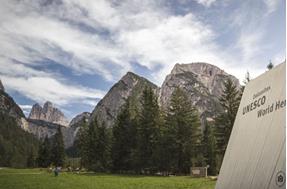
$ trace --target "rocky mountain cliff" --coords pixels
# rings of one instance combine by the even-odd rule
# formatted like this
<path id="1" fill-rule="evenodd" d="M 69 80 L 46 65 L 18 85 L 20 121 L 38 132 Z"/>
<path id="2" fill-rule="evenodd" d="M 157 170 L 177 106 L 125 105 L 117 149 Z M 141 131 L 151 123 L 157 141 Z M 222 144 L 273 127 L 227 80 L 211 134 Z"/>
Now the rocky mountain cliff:
<path id="1" fill-rule="evenodd" d="M 43 106 L 43 108 L 37 103 L 33 105 L 33 106 L 30 113 L 28 118 L 30 119 L 41 120 L 51 123 L 52 123 L 64 126 L 68 126 L 69 124 L 69 122 L 64 115 L 58 108 L 54 107 L 54 106 L 51 102 L 47 101 Z"/>
<path id="2" fill-rule="evenodd" d="M 103 121 L 107 127 L 112 127 L 121 108 L 129 97 L 134 104 L 140 103 L 138 102 L 144 89 L 147 86 L 151 87 L 156 93 L 159 89 L 157 86 L 146 79 L 135 74 L 131 72 L 129 72 L 119 80 L 108 92 L 104 97 L 97 105 L 93 111 L 91 115 L 91 121 L 96 117 L 100 125 Z"/>
<path id="3" fill-rule="evenodd" d="M 5 92 L 4 87 L 0 79 L 0 112 L 3 113 L 7 114 L 12 117 L 15 118 L 18 124 L 21 125 L 22 119 L 26 117 L 25 116 L 22 110 L 16 103 L 12 97 L 7 93 Z"/>
<path id="4" fill-rule="evenodd" d="M 100 124 L 104 122 L 107 127 L 112 127 L 121 108 L 128 98 L 131 100 L 131 104 L 135 106 L 139 105 L 141 96 L 144 89 L 147 86 L 151 87 L 159 98 L 159 104 L 163 109 L 167 109 L 169 105 L 171 95 L 175 88 L 178 87 L 186 91 L 192 103 L 198 110 L 203 128 L 206 121 L 212 121 L 217 113 L 221 112 L 222 108 L 219 103 L 218 98 L 221 94 L 224 86 L 224 83 L 229 77 L 239 88 L 240 86 L 238 79 L 213 65 L 205 63 L 193 63 L 189 64 L 176 64 L 169 75 L 168 74 L 160 88 L 146 79 L 130 72 L 125 75 L 111 88 L 101 101 L 97 104 L 92 113 L 85 112 L 78 115 L 69 123 L 62 112 L 53 106 L 52 102 L 46 102 L 42 107 L 38 104 L 34 105 L 27 119 L 21 109 L 8 94 L 4 90 L 4 88 L 0 80 L 0 111 L 7 113 L 15 118 L 20 127 L 26 131 L 33 134 L 40 139 L 46 136 L 51 137 L 56 133 L 57 127 L 61 127 L 63 134 L 66 148 L 71 147 L 76 139 L 78 131 L 84 120 L 91 122 L 96 118 Z"/>
<path id="5" fill-rule="evenodd" d="M 92 114 L 88 112 L 84 112 L 74 117 L 71 121 L 68 128 L 63 131 L 64 141 L 66 148 L 73 146 L 75 139 L 76 141 L 77 135 L 77 134 L 80 128 L 84 122 L 88 122 L 91 115 Z"/>
<path id="6" fill-rule="evenodd" d="M 4 87 L 0 79 L 0 91 L 5 91 Z"/>
<path id="7" fill-rule="evenodd" d="M 192 103 L 198 110 L 201 121 L 203 127 L 205 122 L 206 121 L 212 121 L 216 115 L 218 113 L 222 111 L 222 109 L 219 103 L 218 98 L 222 93 L 224 86 L 224 82 L 229 78 L 239 87 L 240 85 L 238 79 L 215 66 L 207 63 L 193 63 L 189 64 L 176 64 L 169 75 L 168 74 L 161 87 L 159 99 L 160 99 L 160 104 L 163 109 L 167 109 L 169 105 L 171 96 L 175 88 L 178 87 L 184 90 L 188 95 Z"/>

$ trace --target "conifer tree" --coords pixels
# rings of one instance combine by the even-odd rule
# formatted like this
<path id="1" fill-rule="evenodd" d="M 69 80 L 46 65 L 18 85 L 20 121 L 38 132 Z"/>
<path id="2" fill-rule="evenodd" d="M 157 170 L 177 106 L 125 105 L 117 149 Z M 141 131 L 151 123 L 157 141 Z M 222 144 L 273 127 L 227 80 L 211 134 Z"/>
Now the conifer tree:
<path id="1" fill-rule="evenodd" d="M 209 166 L 208 171 L 208 175 L 215 175 L 217 174 L 216 167 L 217 169 L 216 162 L 216 143 L 213 128 L 209 123 L 207 123 L 203 134 L 203 152 L 206 164 L 207 165 Z"/>
<path id="2" fill-rule="evenodd" d="M 45 138 L 40 145 L 38 151 L 37 163 L 39 167 L 48 167 L 51 163 L 51 145 L 49 140 L 47 136 Z"/>
<path id="3" fill-rule="evenodd" d="M 267 64 L 267 69 L 270 70 L 275 66 L 273 64 L 270 59 L 268 66 Z"/>
<path id="4" fill-rule="evenodd" d="M 141 103 L 142 108 L 139 117 L 139 124 L 137 128 L 137 147 L 136 151 L 137 155 L 137 163 L 139 170 L 151 172 L 156 166 L 155 158 L 156 160 L 156 155 L 155 151 L 158 140 L 159 134 L 159 108 L 158 104 L 157 99 L 151 87 L 146 87 L 143 92 Z"/>
<path id="5" fill-rule="evenodd" d="M 27 159 L 27 167 L 35 167 L 36 165 L 36 159 L 33 149 L 30 149 Z"/>
<path id="6" fill-rule="evenodd" d="M 198 166 L 202 162 L 200 149 L 201 141 L 201 132 L 199 119 L 197 111 L 193 107 L 186 94 L 182 89 L 176 88 L 172 95 L 171 99 L 171 103 L 169 109 L 167 113 L 166 122 L 167 131 L 166 135 L 167 139 L 165 140 L 169 141 L 169 153 L 171 157 L 170 167 L 177 173 L 188 173 L 189 169 L 191 165 Z"/>
<path id="7" fill-rule="evenodd" d="M 56 166 L 62 166 L 64 165 L 65 155 L 64 146 L 63 137 L 60 125 L 57 129 L 57 133 L 52 137 L 52 143 L 51 158 L 51 162 Z"/>
<path id="8" fill-rule="evenodd" d="M 102 124 L 97 127 L 97 149 L 97 155 L 98 167 L 98 171 L 107 171 L 110 166 L 110 152 L 111 154 L 110 145 L 110 137 L 109 132 L 104 122 Z"/>
<path id="9" fill-rule="evenodd" d="M 216 145 L 219 162 L 218 163 L 220 166 L 228 143 L 229 139 L 233 126 L 236 116 L 240 102 L 242 94 L 240 90 L 238 90 L 236 86 L 232 81 L 232 80 L 229 79 L 225 82 L 224 87 L 223 93 L 222 95 L 219 99 L 220 103 L 223 108 L 224 111 L 216 117 L 215 122 L 215 129 Z"/>
<path id="10" fill-rule="evenodd" d="M 96 119 L 90 123 L 88 129 L 88 135 L 87 150 L 88 148 L 87 157 L 88 163 L 87 167 L 89 170 L 96 171 L 98 166 L 97 163 L 97 138 L 96 127 L 98 127 L 97 124 L 98 124 Z"/>
<path id="11" fill-rule="evenodd" d="M 130 104 L 129 98 L 124 106 L 123 104 L 121 111 L 117 117 L 117 119 L 112 131 L 112 144 L 111 148 L 112 148 L 111 154 L 112 160 L 112 167 L 113 171 L 121 172 L 122 171 L 128 171 L 134 169 L 134 164 L 135 158 L 133 153 L 135 148 L 136 141 L 135 136 L 136 138 L 136 123 L 135 121 L 131 119 L 131 115 L 129 110 Z"/>
<path id="12" fill-rule="evenodd" d="M 88 165 L 89 147 L 89 140 L 88 135 L 89 137 L 88 130 L 89 128 L 87 123 L 84 119 L 83 122 L 79 130 L 78 139 L 76 142 L 79 150 L 79 154 L 81 158 L 81 166 L 83 167 L 87 167 Z"/>

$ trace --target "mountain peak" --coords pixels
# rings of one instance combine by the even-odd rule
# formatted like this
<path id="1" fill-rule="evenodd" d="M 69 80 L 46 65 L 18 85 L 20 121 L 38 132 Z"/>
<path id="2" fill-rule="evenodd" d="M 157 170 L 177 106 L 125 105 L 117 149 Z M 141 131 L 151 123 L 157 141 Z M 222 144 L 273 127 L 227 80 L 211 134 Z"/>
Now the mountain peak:
<path id="1" fill-rule="evenodd" d="M 142 77 L 130 71 L 129 71 L 120 79 L 122 80 L 131 79 L 142 78 Z"/>
<path id="2" fill-rule="evenodd" d="M 209 76 L 213 76 L 217 74 L 222 74 L 227 75 L 227 73 L 223 72 L 225 71 L 216 66 L 208 63 L 200 62 L 194 62 L 196 63 L 178 64 L 180 63 L 175 64 L 174 68 L 172 69 L 171 74 L 173 74 L 173 75 L 187 72 L 191 72 L 198 75 L 198 74 L 203 75 Z"/>
<path id="3" fill-rule="evenodd" d="M 69 122 L 68 121 L 64 115 L 58 108 L 54 107 L 53 103 L 49 101 L 48 101 L 44 103 L 43 107 L 38 104 L 39 103 L 34 104 L 29 115 L 29 119 L 43 120 L 44 121 L 61 125 L 66 126 L 68 126 Z"/>
<path id="4" fill-rule="evenodd" d="M 44 108 L 45 106 L 49 107 L 53 106 L 53 103 L 49 101 L 46 101 L 44 104 Z"/>

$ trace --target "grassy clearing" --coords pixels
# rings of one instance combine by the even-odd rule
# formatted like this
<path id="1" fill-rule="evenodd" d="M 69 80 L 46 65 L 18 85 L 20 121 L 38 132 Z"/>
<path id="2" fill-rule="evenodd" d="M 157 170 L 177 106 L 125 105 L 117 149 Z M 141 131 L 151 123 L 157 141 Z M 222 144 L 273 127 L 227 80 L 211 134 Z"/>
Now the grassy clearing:
<path id="1" fill-rule="evenodd" d="M 0 188 L 7 189 L 213 189 L 215 185 L 215 181 L 211 181 L 210 179 L 197 179 L 184 176 L 173 177 L 139 176 L 112 175 L 108 174 L 83 174 L 61 173 L 59 177 L 54 177 L 52 173 L 48 173 L 48 172 L 37 169 L 0 169 Z"/>

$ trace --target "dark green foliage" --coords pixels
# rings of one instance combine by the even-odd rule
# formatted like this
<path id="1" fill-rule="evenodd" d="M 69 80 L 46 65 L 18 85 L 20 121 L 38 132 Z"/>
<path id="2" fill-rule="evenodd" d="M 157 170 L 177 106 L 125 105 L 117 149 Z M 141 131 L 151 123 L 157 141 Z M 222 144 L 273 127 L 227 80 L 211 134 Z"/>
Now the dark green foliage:
<path id="1" fill-rule="evenodd" d="M 217 174 L 216 157 L 216 143 L 214 133 L 214 129 L 211 124 L 206 124 L 206 126 L 203 135 L 203 139 L 202 143 L 203 149 L 203 155 L 207 166 L 208 164 L 209 166 L 208 171 L 208 175 L 215 175 Z"/>
<path id="2" fill-rule="evenodd" d="M 38 146 L 38 140 L 32 135 L 26 132 L 19 127 L 16 122 L 15 118 L 11 117 L 5 113 L 0 113 L 0 167 L 26 167 L 28 162 L 31 167 L 36 162 L 32 162 L 34 159 L 31 154 L 35 154 L 37 150 Z"/>
<path id="3" fill-rule="evenodd" d="M 241 99 L 242 93 L 241 91 L 237 89 L 236 85 L 235 85 L 230 79 L 225 82 L 223 93 L 219 100 L 221 105 L 224 109 L 224 112 L 218 115 L 215 120 L 215 129 L 216 145 L 219 162 L 218 162 L 220 166 L 228 143 L 229 139 L 233 126 Z"/>
<path id="4" fill-rule="evenodd" d="M 113 135 L 112 146 L 112 167 L 113 171 L 127 171 L 132 170 L 134 163 L 134 151 L 136 143 L 136 120 L 132 119 L 132 117 L 130 111 L 130 100 L 128 99 L 126 104 L 123 107 L 117 118 L 117 120 L 115 126 L 114 126 L 112 131 Z"/>
<path id="5" fill-rule="evenodd" d="M 268 65 L 267 64 L 267 69 L 270 70 L 274 67 L 273 62 L 272 64 L 271 59 Z"/>
<path id="6" fill-rule="evenodd" d="M 170 107 L 167 113 L 166 120 L 166 134 L 167 147 L 169 150 L 169 168 L 177 173 L 188 173 L 191 166 L 202 166 L 203 162 L 200 146 L 201 148 L 201 135 L 200 124 L 197 111 L 193 107 L 184 91 L 178 88 L 172 94 Z"/>
<path id="7" fill-rule="evenodd" d="M 208 148 L 213 145 L 212 139 L 205 141 L 209 144 L 206 146 L 208 154 L 203 154 L 202 136 L 198 113 L 193 107 L 184 91 L 176 89 L 172 95 L 171 106 L 167 112 L 161 112 L 159 108 L 156 96 L 151 88 L 147 87 L 143 90 L 140 106 L 135 105 L 130 97 L 123 106 L 111 131 L 112 137 L 109 136 L 109 131 L 104 124 L 99 125 L 96 118 L 88 127 L 84 126 L 80 129 L 78 142 L 80 155 L 83 162 L 83 166 L 94 171 L 111 171 L 122 173 L 135 173 L 152 174 L 159 171 L 165 174 L 171 173 L 188 174 L 191 166 L 202 166 L 206 165 L 204 155 L 207 156 L 214 152 Z M 215 166 L 211 158 L 206 157 L 209 161 L 212 168 Z M 208 131 L 208 137 L 212 138 L 210 133 Z"/>
<path id="8" fill-rule="evenodd" d="M 138 168 L 142 171 L 147 172 L 153 171 L 156 165 L 155 158 L 155 151 L 158 140 L 159 134 L 159 109 L 156 96 L 154 94 L 152 88 L 146 87 L 143 93 L 141 101 L 142 108 L 139 117 L 139 123 L 137 129 L 137 149 L 136 147 L 137 164 Z"/>
<path id="9" fill-rule="evenodd" d="M 97 158 L 96 160 L 97 154 L 97 149 L 96 151 L 97 144 L 96 127 L 95 129 L 97 122 L 98 121 L 94 121 L 89 124 L 88 132 L 88 136 L 87 141 L 88 139 L 87 145 L 89 150 L 88 151 L 88 158 L 87 156 L 88 163 L 87 168 L 90 170 L 96 170 L 97 166 L 96 164 L 97 162 Z"/>
<path id="10" fill-rule="evenodd" d="M 98 126 L 97 131 L 97 141 L 98 143 L 96 149 L 97 147 L 97 159 L 99 167 L 98 167 L 97 171 L 107 171 L 110 166 L 110 155 L 111 151 L 110 138 L 110 133 L 105 124 L 106 123 L 102 123 L 102 124 Z"/>
<path id="11" fill-rule="evenodd" d="M 91 122 L 88 128 L 88 136 L 87 140 L 88 140 L 86 144 L 88 148 L 84 150 L 88 150 L 89 151 L 83 153 L 87 153 L 87 167 L 89 170 L 96 171 L 105 171 L 109 168 L 110 156 L 110 139 L 108 131 L 105 125 L 104 124 L 100 125 L 98 123 L 96 119 L 92 122 Z"/>
<path id="12" fill-rule="evenodd" d="M 47 136 L 46 136 L 42 143 L 40 144 L 38 154 L 37 162 L 39 167 L 48 167 L 51 163 L 51 144 Z"/>
<path id="13" fill-rule="evenodd" d="M 88 124 L 86 121 L 83 121 L 83 123 L 80 128 L 78 134 L 78 138 L 75 142 L 75 146 L 77 147 L 79 155 L 81 158 L 81 166 L 83 167 L 87 167 L 88 163 L 89 151 L 88 141 L 89 143 L 88 136 L 89 138 L 88 129 L 89 129 Z"/>
<path id="14" fill-rule="evenodd" d="M 51 163 L 56 166 L 62 166 L 64 165 L 65 155 L 64 145 L 62 131 L 61 132 L 61 127 L 58 127 L 57 132 L 52 138 L 52 142 L 51 157 Z"/>

